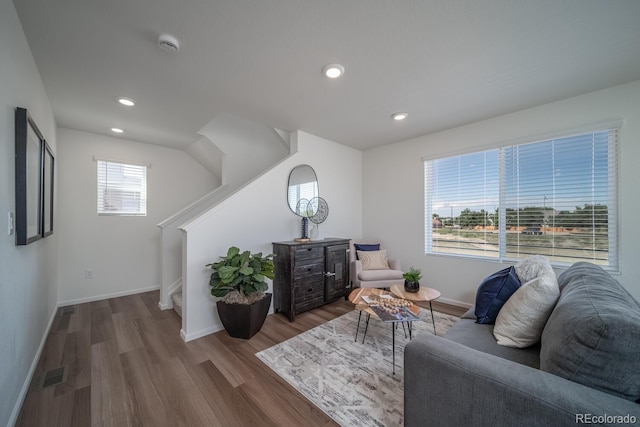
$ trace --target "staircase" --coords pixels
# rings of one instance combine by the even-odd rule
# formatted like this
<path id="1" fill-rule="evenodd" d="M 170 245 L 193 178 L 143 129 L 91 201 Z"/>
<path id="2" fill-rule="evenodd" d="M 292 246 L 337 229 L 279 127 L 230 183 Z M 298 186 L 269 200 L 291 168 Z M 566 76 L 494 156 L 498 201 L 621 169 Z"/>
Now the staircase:
<path id="1" fill-rule="evenodd" d="M 182 292 L 180 291 L 171 295 L 171 299 L 173 303 L 173 308 L 176 313 L 181 317 L 182 317 Z"/>
<path id="2" fill-rule="evenodd" d="M 238 117 L 223 113 L 213 119 L 198 132 L 202 137 L 185 151 L 221 180 L 221 185 L 210 193 L 158 224 L 161 235 L 161 280 L 159 305 L 162 310 L 172 308 L 183 318 L 182 283 L 182 245 L 183 233 L 179 226 L 199 217 L 226 200 L 233 194 L 287 157 L 296 147 L 292 147 L 289 133 Z"/>

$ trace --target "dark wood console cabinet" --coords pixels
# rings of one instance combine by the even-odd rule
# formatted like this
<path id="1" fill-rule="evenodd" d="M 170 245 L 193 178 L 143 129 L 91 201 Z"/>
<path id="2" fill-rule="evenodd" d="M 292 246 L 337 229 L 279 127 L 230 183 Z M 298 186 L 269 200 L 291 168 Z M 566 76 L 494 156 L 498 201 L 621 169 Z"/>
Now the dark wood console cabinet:
<path id="1" fill-rule="evenodd" d="M 290 321 L 294 321 L 296 315 L 320 306 L 347 295 L 349 283 L 349 259 L 348 255 L 349 247 L 349 239 L 327 238 L 322 240 L 306 242 L 287 241 L 283 242 L 274 242 L 273 247 L 275 270 L 275 277 L 273 281 L 274 307 L 275 312 L 280 312 L 288 316 Z"/>

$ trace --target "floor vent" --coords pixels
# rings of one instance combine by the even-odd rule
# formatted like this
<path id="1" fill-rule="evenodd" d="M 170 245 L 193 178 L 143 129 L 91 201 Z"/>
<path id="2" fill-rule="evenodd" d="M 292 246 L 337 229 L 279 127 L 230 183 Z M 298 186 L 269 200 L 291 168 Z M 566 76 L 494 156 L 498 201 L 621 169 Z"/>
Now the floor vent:
<path id="1" fill-rule="evenodd" d="M 59 367 L 46 372 L 44 376 L 44 379 L 42 384 L 42 388 L 44 388 L 62 383 L 66 380 L 66 372 L 65 367 Z"/>
<path id="2" fill-rule="evenodd" d="M 62 315 L 64 315 L 73 314 L 75 311 L 75 307 L 73 306 L 69 306 L 67 307 L 63 307 L 62 310 Z"/>

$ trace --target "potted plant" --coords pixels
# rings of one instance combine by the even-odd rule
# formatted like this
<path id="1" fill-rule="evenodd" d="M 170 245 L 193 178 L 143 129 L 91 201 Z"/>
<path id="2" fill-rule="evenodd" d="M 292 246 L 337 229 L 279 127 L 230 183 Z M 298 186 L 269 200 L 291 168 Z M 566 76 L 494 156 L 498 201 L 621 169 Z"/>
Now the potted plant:
<path id="1" fill-rule="evenodd" d="M 212 295 L 221 299 L 216 302 L 219 316 L 224 327 L 232 337 L 249 339 L 260 330 L 266 318 L 271 303 L 272 293 L 266 293 L 268 286 L 265 280 L 274 278 L 274 265 L 272 253 L 265 256 L 260 252 L 252 255 L 249 250 L 241 252 L 238 247 L 233 246 L 228 249 L 226 256 L 221 256 L 218 262 L 207 264 L 212 270 L 209 284 Z"/>
<path id="2" fill-rule="evenodd" d="M 405 291 L 412 293 L 418 292 L 420 286 L 419 281 L 422 277 L 421 270 L 413 267 L 412 266 L 408 272 L 403 273 L 403 277 L 405 280 L 404 285 Z"/>

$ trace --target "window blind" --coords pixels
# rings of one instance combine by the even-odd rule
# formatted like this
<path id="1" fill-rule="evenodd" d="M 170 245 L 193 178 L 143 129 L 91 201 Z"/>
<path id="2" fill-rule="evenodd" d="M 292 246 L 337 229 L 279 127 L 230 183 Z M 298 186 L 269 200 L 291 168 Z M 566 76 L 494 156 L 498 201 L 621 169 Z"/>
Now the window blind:
<path id="1" fill-rule="evenodd" d="M 534 254 L 546 255 L 555 263 L 570 263 L 585 260 L 613 268 L 617 267 L 617 222 L 618 128 L 612 128 L 457 156 L 425 161 L 425 252 L 494 258 L 504 260 L 519 259 Z"/>
<path id="2" fill-rule="evenodd" d="M 98 186 L 97 193 L 98 215 L 111 215 L 142 216 L 146 216 L 147 188 L 147 166 L 134 165 L 102 160 L 97 160 L 97 178 Z"/>

